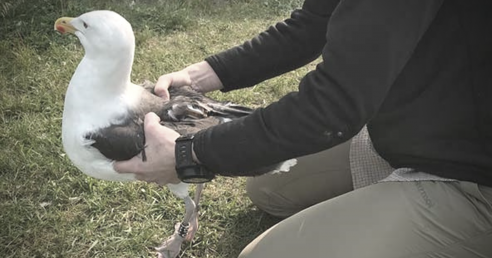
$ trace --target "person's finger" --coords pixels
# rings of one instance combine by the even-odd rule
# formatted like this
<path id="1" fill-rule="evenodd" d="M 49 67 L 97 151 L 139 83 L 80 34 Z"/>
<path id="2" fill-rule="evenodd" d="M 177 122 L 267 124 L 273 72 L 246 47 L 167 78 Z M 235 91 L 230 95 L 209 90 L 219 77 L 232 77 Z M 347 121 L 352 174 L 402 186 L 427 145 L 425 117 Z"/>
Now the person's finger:
<path id="1" fill-rule="evenodd" d="M 139 164 L 142 162 L 140 157 L 138 155 L 128 160 L 122 161 L 117 161 L 113 163 L 113 168 L 116 172 L 121 173 L 137 173 L 138 171 Z"/>
<path id="2" fill-rule="evenodd" d="M 165 100 L 169 100 L 170 97 L 168 89 L 171 85 L 172 81 L 172 76 L 169 75 L 171 74 L 166 74 L 168 75 L 164 75 L 160 76 L 154 88 L 154 91 L 156 95 L 164 99 Z"/>

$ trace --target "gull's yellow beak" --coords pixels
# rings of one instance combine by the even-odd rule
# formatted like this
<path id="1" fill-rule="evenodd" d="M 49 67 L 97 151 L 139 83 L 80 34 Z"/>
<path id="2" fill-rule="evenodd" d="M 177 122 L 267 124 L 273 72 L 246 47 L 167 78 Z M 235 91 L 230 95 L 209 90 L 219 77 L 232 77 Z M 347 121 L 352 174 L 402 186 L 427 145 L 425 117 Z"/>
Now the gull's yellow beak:
<path id="1" fill-rule="evenodd" d="M 70 22 L 75 18 L 69 17 L 62 17 L 58 19 L 57 19 L 54 25 L 54 29 L 58 31 L 63 34 L 66 33 L 71 33 L 73 34 L 77 29 L 70 24 Z"/>

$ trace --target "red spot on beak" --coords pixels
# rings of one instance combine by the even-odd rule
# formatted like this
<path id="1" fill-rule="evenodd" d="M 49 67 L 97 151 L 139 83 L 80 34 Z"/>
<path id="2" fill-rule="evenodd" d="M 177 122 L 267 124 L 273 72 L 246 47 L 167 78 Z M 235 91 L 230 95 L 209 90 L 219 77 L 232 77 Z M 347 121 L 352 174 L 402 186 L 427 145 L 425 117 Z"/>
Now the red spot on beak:
<path id="1" fill-rule="evenodd" d="M 56 27 L 57 31 L 58 31 L 63 34 L 66 32 L 64 27 L 60 25 L 57 25 Z"/>

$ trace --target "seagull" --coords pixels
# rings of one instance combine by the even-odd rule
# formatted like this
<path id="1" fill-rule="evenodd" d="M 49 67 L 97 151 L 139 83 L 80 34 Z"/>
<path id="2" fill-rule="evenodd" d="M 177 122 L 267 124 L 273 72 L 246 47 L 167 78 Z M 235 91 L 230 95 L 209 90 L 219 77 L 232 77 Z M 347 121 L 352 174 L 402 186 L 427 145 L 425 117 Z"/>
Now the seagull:
<path id="1" fill-rule="evenodd" d="M 84 49 L 84 56 L 78 65 L 69 83 L 65 96 L 62 125 L 62 141 L 65 152 L 74 165 L 85 174 L 98 179 L 114 181 L 136 181 L 135 174 L 117 173 L 113 168 L 113 162 L 129 159 L 141 153 L 142 160 L 145 161 L 145 139 L 143 120 L 146 113 L 153 112 L 160 117 L 162 125 L 172 128 L 182 135 L 188 134 L 250 114 L 253 109 L 231 103 L 216 101 L 195 91 L 190 87 L 170 87 L 170 100 L 164 100 L 153 93 L 154 84 L 148 81 L 140 85 L 132 83 L 130 79 L 135 49 L 135 40 L 131 24 L 120 15 L 112 11 L 100 10 L 85 13 L 75 18 L 63 17 L 56 20 L 53 28 L 62 34 L 69 33 L 77 36 Z M 190 241 L 197 229 L 198 204 L 203 185 L 197 185 L 194 200 L 189 196 L 188 185 L 184 183 L 166 185 L 170 190 L 185 202 L 185 215 L 183 221 L 176 225 L 175 233 L 165 241 L 157 249 L 159 257 L 176 257 L 179 253 L 181 242 L 186 239 Z M 261 169 L 268 171 L 286 172 L 296 163 L 295 159 Z"/>

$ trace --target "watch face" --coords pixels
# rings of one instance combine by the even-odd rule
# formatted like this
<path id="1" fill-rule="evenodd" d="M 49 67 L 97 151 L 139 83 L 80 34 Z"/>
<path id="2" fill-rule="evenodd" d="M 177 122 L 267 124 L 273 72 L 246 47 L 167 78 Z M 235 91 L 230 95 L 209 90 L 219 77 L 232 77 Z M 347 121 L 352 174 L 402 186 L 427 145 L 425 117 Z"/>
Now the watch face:
<path id="1" fill-rule="evenodd" d="M 187 183 L 192 183 L 196 184 L 199 183 L 203 183 L 211 181 L 215 176 L 214 173 L 213 173 L 209 171 L 201 165 L 195 164 L 195 165 L 184 167 L 178 167 L 177 165 L 176 169 L 178 177 L 182 182 Z"/>

